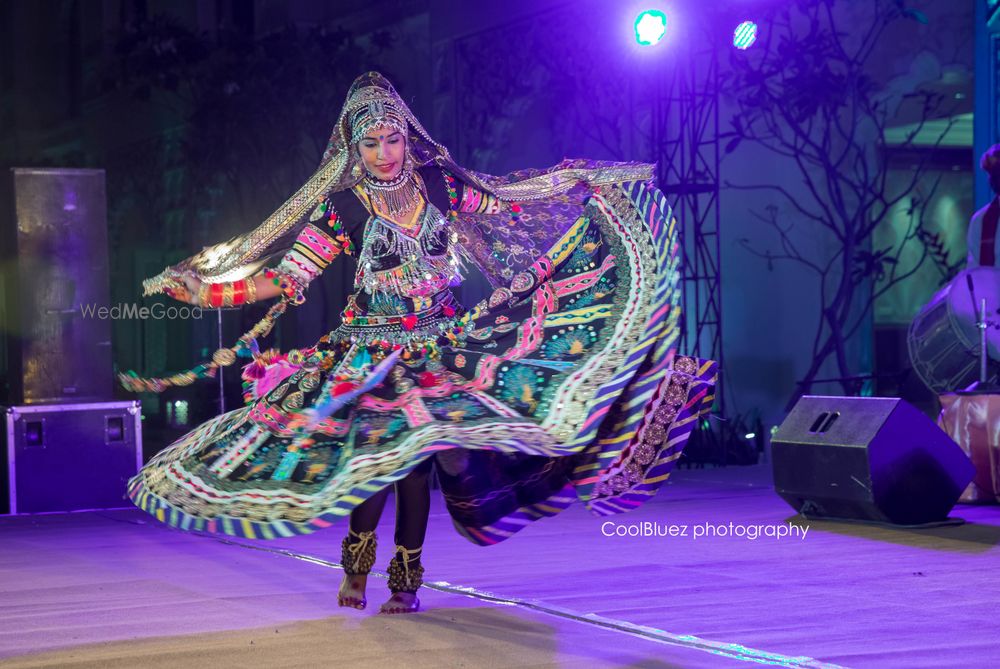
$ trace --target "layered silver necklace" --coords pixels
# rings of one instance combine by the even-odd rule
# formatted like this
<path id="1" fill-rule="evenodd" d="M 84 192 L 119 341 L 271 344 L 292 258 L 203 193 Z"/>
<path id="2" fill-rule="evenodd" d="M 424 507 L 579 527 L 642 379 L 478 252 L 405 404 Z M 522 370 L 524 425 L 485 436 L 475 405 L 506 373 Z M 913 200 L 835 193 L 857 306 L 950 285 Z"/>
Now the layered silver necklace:
<path id="1" fill-rule="evenodd" d="M 420 188 L 413 177 L 413 169 L 404 169 L 394 178 L 387 181 L 380 180 L 369 174 L 365 175 L 363 187 L 374 205 L 383 213 L 395 218 L 403 213 L 411 210 L 416 206 L 421 194 Z"/>

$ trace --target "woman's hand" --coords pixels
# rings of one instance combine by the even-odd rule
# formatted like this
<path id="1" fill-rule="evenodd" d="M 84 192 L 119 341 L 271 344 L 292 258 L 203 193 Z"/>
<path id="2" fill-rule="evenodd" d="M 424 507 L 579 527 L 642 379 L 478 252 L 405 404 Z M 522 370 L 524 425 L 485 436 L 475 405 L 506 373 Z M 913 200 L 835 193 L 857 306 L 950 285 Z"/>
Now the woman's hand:
<path id="1" fill-rule="evenodd" d="M 195 277 L 186 274 L 176 278 L 174 286 L 164 289 L 164 293 L 176 300 L 191 304 L 198 305 L 198 295 L 203 282 Z"/>

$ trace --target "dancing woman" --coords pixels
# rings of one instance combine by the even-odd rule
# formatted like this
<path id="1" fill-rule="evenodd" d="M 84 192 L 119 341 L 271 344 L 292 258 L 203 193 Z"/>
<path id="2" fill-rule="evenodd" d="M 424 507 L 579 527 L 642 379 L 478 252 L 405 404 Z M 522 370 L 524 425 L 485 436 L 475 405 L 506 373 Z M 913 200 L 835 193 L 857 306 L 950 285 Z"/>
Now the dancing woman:
<path id="1" fill-rule="evenodd" d="M 678 308 L 676 226 L 662 194 L 651 185 L 651 165 L 568 160 L 554 167 L 495 177 L 464 169 L 425 130 L 384 77 L 370 72 L 354 81 L 317 173 L 259 228 L 198 254 L 143 283 L 146 295 L 164 291 L 176 299 L 213 308 L 278 298 L 262 321 L 208 363 L 165 379 L 122 374 L 121 383 L 137 393 L 190 383 L 244 357 L 245 406 L 205 422 L 153 458 L 128 485 L 134 503 L 174 527 L 264 539 L 311 533 L 349 515 L 349 527 L 342 543 L 341 606 L 366 607 L 365 580 L 375 561 L 376 529 L 391 485 L 396 493 L 395 549 L 388 568 L 390 597 L 380 609 L 385 613 L 416 612 L 424 568 L 421 557 L 430 505 L 429 476 L 432 461 L 455 529 L 477 544 L 491 545 L 580 498 L 597 515 L 632 510 L 653 494 L 675 464 L 695 420 L 711 406 L 715 364 L 675 354 Z M 355 280 L 337 326 L 309 348 L 287 351 L 261 350 L 257 343 L 287 306 L 303 303 L 309 284 L 339 255 L 356 263 Z M 466 307 L 451 290 L 474 267 L 494 288 L 488 300 Z"/>

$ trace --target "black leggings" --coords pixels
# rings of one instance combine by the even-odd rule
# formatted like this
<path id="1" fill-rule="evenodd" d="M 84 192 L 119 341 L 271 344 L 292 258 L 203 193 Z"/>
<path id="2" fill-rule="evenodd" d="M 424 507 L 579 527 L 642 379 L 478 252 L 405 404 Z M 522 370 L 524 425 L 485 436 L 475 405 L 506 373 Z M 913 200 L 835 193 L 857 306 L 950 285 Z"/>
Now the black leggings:
<path id="1" fill-rule="evenodd" d="M 425 538 L 429 514 L 430 498 L 429 476 L 433 459 L 428 458 L 404 478 L 395 483 L 396 505 L 395 544 L 412 550 L 422 546 Z M 388 486 L 355 508 L 350 514 L 350 528 L 356 533 L 375 530 L 383 511 L 389 491 Z"/>

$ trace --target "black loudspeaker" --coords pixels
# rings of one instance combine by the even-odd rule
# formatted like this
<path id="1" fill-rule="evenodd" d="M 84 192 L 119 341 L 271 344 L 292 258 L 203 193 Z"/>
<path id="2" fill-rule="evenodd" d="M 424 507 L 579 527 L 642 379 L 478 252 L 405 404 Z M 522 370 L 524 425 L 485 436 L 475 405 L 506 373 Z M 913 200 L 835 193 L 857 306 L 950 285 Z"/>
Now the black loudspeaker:
<path id="1" fill-rule="evenodd" d="M 881 398 L 803 396 L 771 439 L 775 490 L 795 509 L 805 517 L 870 521 L 904 525 L 916 525 L 943 521 L 973 477 L 974 467 L 961 448 L 926 416 L 901 399 Z"/>
<path id="2" fill-rule="evenodd" d="M 0 346 L 0 371 L 5 383 L 0 384 L 0 402 L 12 405 L 97 401 L 113 397 L 113 373 L 110 319 L 101 317 L 95 308 L 108 308 L 110 296 L 108 261 L 105 182 L 103 170 L 16 168 L 0 178 Z"/>

